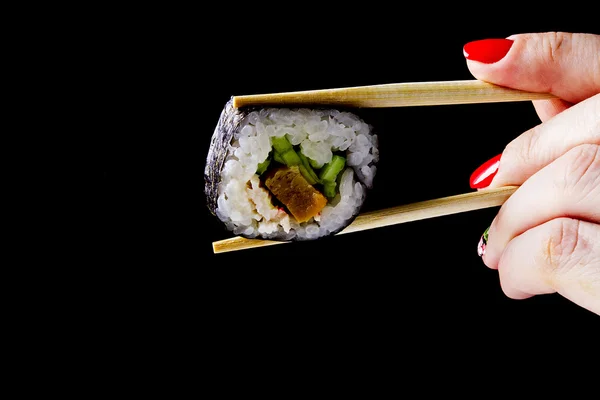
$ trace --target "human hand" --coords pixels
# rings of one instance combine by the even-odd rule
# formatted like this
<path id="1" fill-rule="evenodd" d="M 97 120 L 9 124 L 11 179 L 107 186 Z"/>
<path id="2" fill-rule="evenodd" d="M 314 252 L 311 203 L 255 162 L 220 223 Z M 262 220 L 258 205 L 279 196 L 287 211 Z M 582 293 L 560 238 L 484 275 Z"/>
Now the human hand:
<path id="1" fill-rule="evenodd" d="M 502 153 L 477 169 L 471 177 L 471 188 L 478 189 L 515 185 L 520 186 L 503 205 L 479 243 L 478 250 L 486 266 L 498 270 L 502 291 L 512 299 L 524 299 L 540 294 L 557 293 L 600 316 L 600 35 L 554 32 L 513 35 L 507 38 L 470 42 L 463 47 L 468 69 L 475 78 L 499 85 L 527 91 L 553 93 L 558 99 L 533 101 L 541 123 L 520 135 L 506 146 Z"/>

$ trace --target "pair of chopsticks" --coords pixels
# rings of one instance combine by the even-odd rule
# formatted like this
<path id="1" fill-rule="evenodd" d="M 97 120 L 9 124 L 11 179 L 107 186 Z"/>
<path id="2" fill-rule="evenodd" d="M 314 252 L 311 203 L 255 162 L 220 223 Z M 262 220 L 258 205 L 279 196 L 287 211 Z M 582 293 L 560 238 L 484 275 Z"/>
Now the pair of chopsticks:
<path id="1" fill-rule="evenodd" d="M 234 96 L 233 105 L 237 108 L 252 106 L 337 106 L 374 108 L 437 105 L 467 104 L 552 99 L 556 96 L 546 93 L 534 93 L 504 87 L 477 80 L 460 80 L 456 81 L 426 82 L 413 82 L 291 92 Z M 488 189 L 409 204 L 361 214 L 348 226 L 337 235 L 452 214 L 502 205 L 517 188 L 515 185 L 494 189 Z M 286 243 L 290 242 L 235 237 L 213 242 L 213 253 L 220 253 Z"/>

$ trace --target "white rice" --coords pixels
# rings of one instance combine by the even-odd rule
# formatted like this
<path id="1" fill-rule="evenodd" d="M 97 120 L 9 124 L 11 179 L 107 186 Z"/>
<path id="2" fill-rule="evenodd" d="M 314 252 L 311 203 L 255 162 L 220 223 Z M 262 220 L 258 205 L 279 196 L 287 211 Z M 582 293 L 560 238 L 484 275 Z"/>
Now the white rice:
<path id="1" fill-rule="evenodd" d="M 339 230 L 358 212 L 364 200 L 366 189 L 371 188 L 376 171 L 375 164 L 378 160 L 377 135 L 372 134 L 371 126 L 352 113 L 334 110 L 264 108 L 248 114 L 234 135 L 221 175 L 216 214 L 234 234 L 243 234 L 248 237 L 276 238 L 285 240 L 298 239 L 315 239 Z M 303 154 L 317 162 L 319 167 L 331 161 L 334 151 L 346 151 L 346 168 L 342 176 L 338 195 L 325 206 L 320 215 L 300 224 L 291 216 L 271 204 L 271 194 L 259 184 L 259 177 L 255 173 L 259 164 L 267 158 L 271 150 L 270 137 L 286 135 L 292 145 L 299 145 Z"/>

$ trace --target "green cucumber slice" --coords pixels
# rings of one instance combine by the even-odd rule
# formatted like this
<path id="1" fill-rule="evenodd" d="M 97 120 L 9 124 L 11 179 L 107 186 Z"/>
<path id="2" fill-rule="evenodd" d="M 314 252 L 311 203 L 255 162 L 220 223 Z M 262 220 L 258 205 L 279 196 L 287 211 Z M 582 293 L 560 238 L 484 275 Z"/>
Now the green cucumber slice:
<path id="1" fill-rule="evenodd" d="M 292 145 L 288 140 L 286 136 L 287 135 L 284 135 L 280 137 L 271 137 L 271 143 L 275 151 L 281 154 L 283 154 L 290 150 L 294 150 Z"/>
<path id="2" fill-rule="evenodd" d="M 324 165 L 320 172 L 319 177 L 321 181 L 326 182 L 335 182 L 338 175 L 343 169 L 345 166 L 346 160 L 344 157 L 337 155 L 333 155 L 331 162 Z"/>

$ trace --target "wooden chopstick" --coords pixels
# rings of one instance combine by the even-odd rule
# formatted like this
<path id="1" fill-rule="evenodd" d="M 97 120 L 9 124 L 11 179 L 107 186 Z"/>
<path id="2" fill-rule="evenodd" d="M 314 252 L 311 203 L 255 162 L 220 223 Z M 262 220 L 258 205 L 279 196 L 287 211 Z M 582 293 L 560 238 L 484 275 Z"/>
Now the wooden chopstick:
<path id="1" fill-rule="evenodd" d="M 337 235 L 367 230 L 396 224 L 470 211 L 502 205 L 516 190 L 518 186 L 507 186 L 494 189 L 488 189 L 413 203 L 365 213 L 358 215 L 354 221 Z M 248 239 L 240 236 L 213 242 L 213 250 L 214 254 L 279 244 L 290 243 L 292 242 L 255 239 Z"/>
<path id="2" fill-rule="evenodd" d="M 316 105 L 337 105 L 351 107 L 393 107 L 481 103 L 535 100 L 556 98 L 553 94 L 527 92 L 500 86 L 479 80 L 457 80 L 455 81 L 421 82 L 412 82 L 315 90 L 233 96 L 233 105 L 237 108 L 248 106 Z"/>

